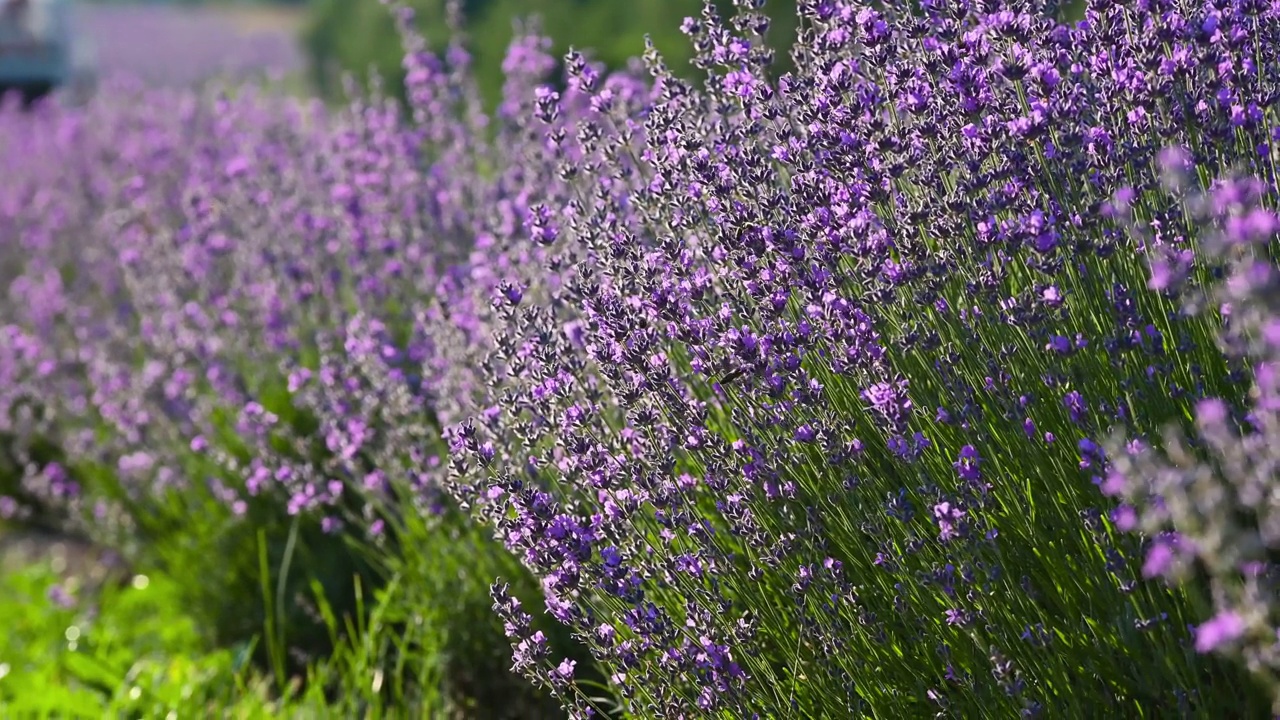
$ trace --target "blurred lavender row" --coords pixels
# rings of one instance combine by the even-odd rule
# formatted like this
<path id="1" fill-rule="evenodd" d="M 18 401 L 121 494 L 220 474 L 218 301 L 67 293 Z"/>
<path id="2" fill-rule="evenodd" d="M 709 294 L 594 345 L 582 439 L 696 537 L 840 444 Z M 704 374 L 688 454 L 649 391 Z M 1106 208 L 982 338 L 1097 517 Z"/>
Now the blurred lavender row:
<path id="1" fill-rule="evenodd" d="M 304 70 L 306 59 L 298 43 L 292 18 L 283 12 L 158 5 L 103 5 L 78 3 L 74 10 L 78 63 L 100 77 L 126 77 L 155 85 L 176 86 L 189 85 L 215 76 L 290 75 Z"/>

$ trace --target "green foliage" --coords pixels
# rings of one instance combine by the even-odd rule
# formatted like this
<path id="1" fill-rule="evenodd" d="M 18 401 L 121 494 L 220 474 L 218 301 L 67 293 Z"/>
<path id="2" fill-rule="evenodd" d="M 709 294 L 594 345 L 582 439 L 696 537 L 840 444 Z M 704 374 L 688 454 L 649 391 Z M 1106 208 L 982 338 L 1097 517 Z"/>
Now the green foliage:
<path id="1" fill-rule="evenodd" d="M 247 666 L 245 648 L 214 649 L 205 644 L 198 618 L 183 611 L 181 584 L 164 575 L 136 576 L 126 585 L 108 585 L 95 595 L 77 590 L 74 581 L 63 580 L 48 564 L 37 564 L 0 575 L 0 617 L 4 618 L 5 632 L 0 634 L 0 716 L 34 718 L 166 717 L 230 716 L 247 718 L 274 717 L 280 703 L 269 694 L 267 684 Z M 53 602 L 48 595 L 57 586 L 75 601 L 67 606 Z"/>
<path id="2" fill-rule="evenodd" d="M 526 571 L 489 536 L 454 512 L 434 518 L 412 515 L 400 529 L 402 548 L 365 546 L 359 553 L 380 556 L 392 579 L 379 589 L 352 582 L 353 613 L 330 601 L 334 590 L 308 571 L 326 565 L 315 557 L 297 559 L 296 577 L 310 579 L 272 586 L 284 574 L 272 568 L 264 541 L 259 586 L 264 596 L 257 609 L 235 605 L 263 626 L 233 643 L 210 636 L 208 607 L 191 605 L 193 587 L 209 569 L 208 563 L 195 572 L 147 572 L 90 591 L 55 573 L 49 563 L 36 563 L 0 575 L 0 613 L 7 631 L 0 635 L 0 716 L 50 718 L 175 717 L 469 717 L 529 719 L 561 717 L 558 703 L 508 670 L 511 659 L 501 625 L 491 611 L 487 577 L 518 578 L 513 589 L 532 609 L 538 606 L 537 587 Z M 330 650 L 295 668 L 288 649 L 297 646 L 295 613 L 305 605 L 329 638 Z M 591 659 L 557 623 L 541 622 L 555 652 L 588 667 Z M 292 597 L 278 591 L 305 585 Z M 211 586 L 227 590 L 226 581 L 215 579 Z M 265 667 L 253 658 L 266 654 Z"/>
<path id="3" fill-rule="evenodd" d="M 317 674 L 331 698 L 331 709 L 344 716 L 394 717 L 406 712 L 415 717 L 464 717 L 521 720 L 563 717 L 559 705 L 546 693 L 510 671 L 510 649 L 501 624 L 491 609 L 489 581 L 498 576 L 514 580 L 512 590 L 534 611 L 541 605 L 538 587 L 528 572 L 487 533 L 454 510 L 440 515 L 409 513 L 393 532 L 399 541 L 396 549 L 371 545 L 364 549 L 384 562 L 393 579 L 370 597 L 371 610 L 356 615 L 358 626 L 339 618 L 323 603 L 319 608 L 338 649 Z M 553 656 L 574 658 L 583 669 L 595 667 L 586 649 L 575 643 L 564 627 L 539 616 L 539 627 L 549 638 Z"/>
<path id="4" fill-rule="evenodd" d="M 616 70 L 643 51 L 645 34 L 649 34 L 671 68 L 691 78 L 697 73 L 689 64 L 693 47 L 678 28 L 683 18 L 700 14 L 703 0 L 636 0 L 627 3 L 614 0 L 464 0 L 466 29 L 482 94 L 491 106 L 501 94 L 503 59 L 518 19 L 539 17 L 542 31 L 554 40 L 553 55 L 560 58 L 572 45 Z M 390 11 L 377 0 L 315 0 L 304 41 L 321 90 L 332 95 L 342 89 L 335 79 L 335 71 L 347 71 L 364 80 L 372 68 L 397 94 L 402 91 L 401 46 Z M 794 0 L 775 0 L 766 8 L 775 22 L 768 37 L 777 52 L 776 65 L 784 68 L 789 61 L 785 50 L 791 46 L 797 28 Z M 417 13 L 417 25 L 435 49 L 442 48 L 448 36 L 444 21 L 445 0 L 408 0 Z M 732 1 L 720 0 L 716 3 L 723 17 L 732 15 Z"/>
<path id="5" fill-rule="evenodd" d="M 166 493 L 132 494 L 113 469 L 82 460 L 68 463 L 68 471 L 89 496 L 108 499 L 130 520 L 130 531 L 120 547 L 136 570 L 152 578 L 145 593 L 106 587 L 94 610 L 62 609 L 44 595 L 57 578 L 30 568 L 11 580 L 16 589 L 2 596 L 20 606 L 12 613 L 0 607 L 0 617 L 15 618 L 14 631 L 0 657 L 13 674 L 25 667 L 22 684 L 0 685 L 0 698 L 22 714 L 98 717 L 102 707 L 147 717 L 160 716 L 192 698 L 219 708 L 239 707 L 230 692 L 253 678 L 263 702 L 315 702 L 337 717 L 382 717 L 413 709 L 413 715 L 528 718 L 559 717 L 559 704 L 509 671 L 511 652 L 500 622 L 490 609 L 489 583 L 499 576 L 513 580 L 514 590 L 535 613 L 541 605 L 536 582 L 500 544 L 453 509 L 425 509 L 411 490 L 383 507 L 406 510 L 386 513 L 387 530 L 376 538 L 349 526 L 341 533 L 324 533 L 318 518 L 290 516 L 280 495 L 251 496 L 238 514 L 205 483 L 193 483 Z M 253 453 L 234 429 L 234 414 L 213 401 L 220 427 L 207 438 L 210 451 L 184 453 L 184 475 L 242 489 L 243 479 L 212 459 L 215 452 L 247 464 Z M 264 407 L 279 417 L 284 434 L 313 442 L 278 444 L 276 451 L 325 453 L 314 415 L 296 406 L 281 377 L 259 372 L 254 390 Z M 544 626 L 556 654 L 575 658 L 587 674 L 593 660 L 557 623 Z M 24 454 L 43 463 L 65 460 L 55 443 L 27 439 Z M 0 490 L 17 485 L 17 467 L 0 463 Z M 181 717 L 206 714 L 205 706 L 187 705 Z M 69 683 L 67 692 L 49 693 L 39 689 Z M 76 641 L 68 651 L 66 632 L 74 624 Z M 147 635 L 148 623 L 161 624 L 165 631 Z M 271 715 L 257 706 L 245 718 Z"/>

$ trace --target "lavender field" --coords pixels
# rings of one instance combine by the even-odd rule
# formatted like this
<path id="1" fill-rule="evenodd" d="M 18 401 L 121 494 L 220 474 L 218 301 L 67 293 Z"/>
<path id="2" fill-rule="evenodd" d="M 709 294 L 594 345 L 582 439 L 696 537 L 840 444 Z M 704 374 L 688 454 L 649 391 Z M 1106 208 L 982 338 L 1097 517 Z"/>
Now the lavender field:
<path id="1" fill-rule="evenodd" d="M 93 580 L 35 565 L 0 575 L 0 715 L 18 717 L 851 718 L 1280 718 L 1280 110 L 1280 4 L 1274 0 L 1092 0 L 1066 21 L 1054 1 L 926 0 L 907 6 L 802 0 L 797 45 L 770 48 L 760 0 L 738 0 L 736 13 L 683 19 L 703 79 L 677 79 L 651 47 L 627 70 L 609 71 L 579 51 L 555 59 L 545 38 L 522 32 L 506 54 L 504 100 L 491 110 L 478 98 L 457 3 L 447 3 L 454 42 L 428 48 L 401 6 L 408 106 L 374 92 L 335 107 L 236 80 L 116 83 L 83 106 L 45 105 L 0 116 L 0 523 L 57 534 L 109 553 L 118 569 Z M 290 67 L 278 48 L 234 54 L 258 67 Z M 126 67 L 141 44 L 124 42 L 102 58 Z M 790 52 L 797 71 L 773 73 L 774 57 Z"/>

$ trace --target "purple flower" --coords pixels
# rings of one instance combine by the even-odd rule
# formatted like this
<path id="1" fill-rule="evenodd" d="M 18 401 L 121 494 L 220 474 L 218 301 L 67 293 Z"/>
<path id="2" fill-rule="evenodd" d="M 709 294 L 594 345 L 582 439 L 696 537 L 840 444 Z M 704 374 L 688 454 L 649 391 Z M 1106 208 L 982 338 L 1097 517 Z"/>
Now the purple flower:
<path id="1" fill-rule="evenodd" d="M 957 461 L 952 464 L 958 475 L 964 480 L 972 482 L 978 481 L 981 477 L 979 466 L 982 460 L 977 451 L 972 445 L 966 445 L 961 449 Z"/>
<path id="2" fill-rule="evenodd" d="M 1044 302 L 1048 307 L 1055 308 L 1061 307 L 1064 301 L 1064 298 L 1059 288 L 1055 285 L 1051 285 L 1042 291 L 1042 298 Z"/>
<path id="3" fill-rule="evenodd" d="M 1164 259 L 1153 259 L 1150 264 L 1150 271 L 1151 275 L 1148 283 L 1148 287 L 1153 290 L 1160 291 L 1171 288 L 1181 277 L 1170 262 Z"/>
<path id="4" fill-rule="evenodd" d="M 1082 395 L 1077 391 L 1069 391 L 1064 397 L 1063 402 L 1064 406 L 1068 409 L 1070 417 L 1073 423 L 1080 424 L 1084 419 L 1087 407 Z"/>
<path id="5" fill-rule="evenodd" d="M 48 598 L 54 605 L 62 609 L 70 609 L 75 607 L 76 601 L 74 597 L 66 588 L 62 583 L 51 585 L 48 591 Z"/>
<path id="6" fill-rule="evenodd" d="M 1226 242 L 1233 244 L 1254 244 L 1266 242 L 1272 238 L 1280 229 L 1280 216 L 1265 208 L 1253 208 L 1240 215 L 1234 215 L 1227 219 L 1224 230 Z"/>
<path id="7" fill-rule="evenodd" d="M 939 539 L 945 542 L 953 539 L 959 536 L 960 532 L 959 524 L 965 516 L 965 511 L 945 501 L 934 505 L 933 510 L 934 516 L 938 523 L 940 531 Z"/>
<path id="8" fill-rule="evenodd" d="M 1044 349 L 1061 354 L 1067 354 L 1071 352 L 1072 346 L 1070 339 L 1061 335 L 1055 335 L 1050 338 L 1049 342 Z"/>
<path id="9" fill-rule="evenodd" d="M 907 380 L 899 380 L 893 383 L 885 382 L 875 383 L 861 393 L 861 397 L 871 404 L 872 408 L 881 415 L 895 425 L 904 422 L 910 414 L 914 404 L 907 395 Z"/>
<path id="10" fill-rule="evenodd" d="M 1143 576 L 1149 579 L 1165 575 L 1173 568 L 1176 558 L 1174 550 L 1169 543 L 1162 540 L 1157 540 L 1148 551 L 1142 570 Z"/>
<path id="11" fill-rule="evenodd" d="M 1196 423 L 1203 429 L 1208 430 L 1220 428 L 1226 421 L 1228 417 L 1228 410 L 1226 405 L 1222 400 L 1215 398 L 1207 398 L 1197 403 L 1195 410 Z"/>
<path id="12" fill-rule="evenodd" d="M 1112 511 L 1111 518 L 1117 529 L 1123 532 L 1128 532 L 1133 530 L 1137 524 L 1137 515 L 1135 509 L 1129 505 L 1120 505 Z"/>
<path id="13" fill-rule="evenodd" d="M 554 669 L 554 676 L 562 682 L 566 684 L 572 681 L 577 663 L 573 660 L 565 659 Z"/>
<path id="14" fill-rule="evenodd" d="M 1234 642 L 1243 636 L 1247 628 L 1242 616 L 1232 611 L 1222 611 L 1195 629 L 1195 648 L 1197 652 L 1204 653 L 1211 652 Z"/>

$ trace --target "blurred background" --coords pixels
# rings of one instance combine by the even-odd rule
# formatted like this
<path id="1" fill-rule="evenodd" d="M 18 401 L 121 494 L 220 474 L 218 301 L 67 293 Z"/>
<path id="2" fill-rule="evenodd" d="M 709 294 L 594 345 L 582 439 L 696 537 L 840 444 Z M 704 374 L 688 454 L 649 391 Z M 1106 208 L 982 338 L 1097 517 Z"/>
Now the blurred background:
<path id="1" fill-rule="evenodd" d="M 464 0 L 464 7 L 470 44 L 481 89 L 490 104 L 496 103 L 502 83 L 501 65 L 517 19 L 534 15 L 541 19 L 543 31 L 555 41 L 553 55 L 561 58 L 571 45 L 616 69 L 643 52 L 645 34 L 649 34 L 671 68 L 688 75 L 692 47 L 678 28 L 685 17 L 700 15 L 704 0 Z M 400 52 L 391 18 L 377 0 L 315 0 L 299 4 L 305 16 L 301 32 L 315 85 L 324 93 L 333 93 L 336 69 L 362 72 L 371 65 L 397 86 L 400 79 Z M 766 11 L 775 21 L 769 37 L 783 67 L 796 30 L 795 0 L 768 0 Z M 445 0 L 409 0 L 417 11 L 418 24 L 435 48 L 448 38 L 443 22 Z M 716 0 L 722 18 L 732 15 L 733 0 Z"/>
<path id="2" fill-rule="evenodd" d="M 377 0 L 0 0 L 0 13 L 8 6 L 66 6 L 69 14 L 67 83 L 87 83 L 110 76 L 129 76 L 148 83 L 184 86 L 214 77 L 261 75 L 276 77 L 295 90 L 337 99 L 344 71 L 365 82 L 373 69 L 399 94 L 401 46 L 389 11 Z M 467 30 L 483 95 L 494 104 L 501 88 L 501 64 L 517 18 L 540 16 L 544 32 L 555 40 L 555 56 L 562 56 L 571 43 L 614 68 L 642 52 L 645 33 L 650 33 L 672 67 L 687 74 L 690 49 L 678 27 L 684 17 L 700 13 L 703 0 L 464 0 Z M 445 41 L 444 0 L 408 0 L 416 10 L 419 27 L 438 49 Z M 768 11 L 775 17 L 774 47 L 789 47 L 795 31 L 794 0 L 770 0 Z M 0 71 L 15 62 L 13 49 L 5 50 L 4 14 L 0 14 Z M 731 13 L 732 0 L 717 1 L 725 16 Z"/>
<path id="3" fill-rule="evenodd" d="M 303 4 L 180 2 L 142 1 L 74 0 L 73 45 L 100 76 L 123 74 L 152 84 L 185 85 L 217 75 L 242 75 L 262 72 L 304 78 L 308 66 L 299 35 L 307 14 Z"/>

